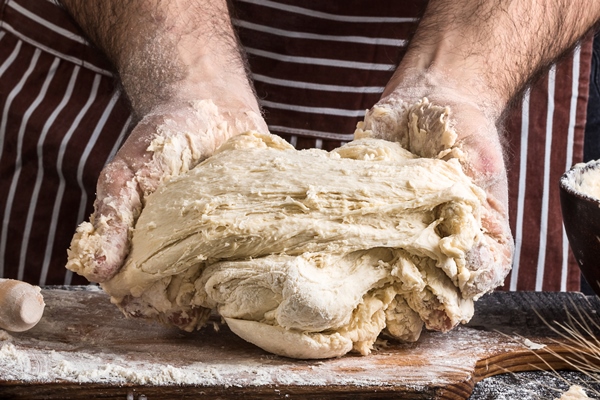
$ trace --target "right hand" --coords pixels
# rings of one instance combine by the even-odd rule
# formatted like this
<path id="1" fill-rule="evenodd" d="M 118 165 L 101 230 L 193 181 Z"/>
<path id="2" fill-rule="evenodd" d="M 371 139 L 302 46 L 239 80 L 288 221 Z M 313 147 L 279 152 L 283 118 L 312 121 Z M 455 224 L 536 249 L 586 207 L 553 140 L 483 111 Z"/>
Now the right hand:
<path id="1" fill-rule="evenodd" d="M 143 207 L 146 197 L 155 191 L 159 185 L 187 171 L 209 156 L 229 138 L 249 130 L 268 132 L 266 124 L 262 118 L 256 102 L 251 98 L 248 102 L 240 99 L 223 101 L 217 106 L 210 100 L 188 101 L 163 106 L 155 110 L 140 121 L 115 157 L 101 172 L 97 186 L 97 195 L 90 221 L 81 224 L 72 240 L 67 267 L 94 282 L 102 282 L 111 278 L 119 271 L 129 251 L 129 243 L 134 225 Z"/>
<path id="2" fill-rule="evenodd" d="M 106 281 L 116 274 L 127 256 L 132 229 L 147 197 L 162 183 L 188 170 L 210 155 L 230 137 L 249 130 L 267 131 L 245 67 L 245 62 L 234 32 L 226 0 L 191 0 L 169 1 L 143 0 L 132 2 L 117 0 L 90 1 L 78 0 L 63 0 L 63 4 L 95 44 L 104 52 L 115 67 L 134 114 L 140 121 L 114 159 L 102 170 L 98 183 L 95 211 L 88 222 L 81 224 L 72 240 L 67 267 L 95 282 Z M 219 110 L 195 106 L 211 100 Z"/>

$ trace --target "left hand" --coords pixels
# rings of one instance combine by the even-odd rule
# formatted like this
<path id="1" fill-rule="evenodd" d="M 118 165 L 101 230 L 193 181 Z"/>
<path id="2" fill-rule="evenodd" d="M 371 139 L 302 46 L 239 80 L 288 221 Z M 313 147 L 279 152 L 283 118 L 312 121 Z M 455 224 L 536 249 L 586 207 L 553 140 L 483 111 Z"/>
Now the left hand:
<path id="1" fill-rule="evenodd" d="M 459 160 L 466 174 L 472 178 L 475 184 L 485 190 L 487 197 L 481 222 L 490 252 L 481 248 L 474 249 L 468 256 L 471 270 L 486 271 L 473 285 L 472 290 L 476 292 L 485 292 L 501 284 L 510 269 L 512 261 L 513 243 L 508 216 L 508 183 L 500 135 L 496 124 L 501 111 L 482 101 L 476 96 L 451 80 L 426 74 L 404 75 L 397 74 L 389 83 L 381 99 L 367 114 L 365 120 L 375 136 L 384 139 L 399 142 L 410 151 L 422 157 L 436 158 L 443 151 L 453 147 L 460 150 Z M 439 118 L 447 107 L 448 113 L 448 127 L 457 134 L 455 138 L 441 137 L 431 133 L 424 137 L 410 136 L 409 129 L 397 129 L 400 125 L 410 123 L 405 120 L 407 107 L 417 103 L 426 97 L 430 103 L 428 107 L 437 108 L 438 120 L 418 123 L 440 124 Z M 392 111 L 389 113 L 379 113 L 374 111 L 381 107 Z"/>

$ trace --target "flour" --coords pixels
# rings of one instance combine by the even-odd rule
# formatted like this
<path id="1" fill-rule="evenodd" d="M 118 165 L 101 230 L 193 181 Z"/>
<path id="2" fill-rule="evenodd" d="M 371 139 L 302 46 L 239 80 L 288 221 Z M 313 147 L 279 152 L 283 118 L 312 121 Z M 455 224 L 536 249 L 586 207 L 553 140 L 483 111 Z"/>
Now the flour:
<path id="1" fill-rule="evenodd" d="M 534 342 L 528 339 L 523 340 L 523 344 L 529 348 L 531 350 L 539 350 L 545 347 L 547 345 Z"/>
<path id="2" fill-rule="evenodd" d="M 53 372 L 61 378 L 83 383 L 96 383 L 100 382 L 121 383 L 129 383 L 145 385 L 194 384 L 214 384 L 216 380 L 210 371 L 199 371 L 191 369 L 187 369 L 177 368 L 170 365 L 160 365 L 148 366 L 144 369 L 135 369 L 111 363 L 105 365 L 97 368 L 91 368 L 74 364 L 68 361 L 63 360 L 56 365 Z"/>
<path id="3" fill-rule="evenodd" d="M 12 377 L 15 379 L 20 376 L 20 372 L 25 371 L 31 371 L 31 366 L 30 359 L 26 352 L 20 351 L 16 346 L 11 343 L 7 343 L 2 345 L 0 349 L 0 360 L 2 360 L 3 364 L 11 366 L 8 370 L 15 376 L 9 376 L 8 379 Z"/>
<path id="4" fill-rule="evenodd" d="M 183 384 L 206 385 L 217 385 L 225 383 L 215 367 L 200 364 L 191 366 L 187 368 L 177 368 L 170 365 L 152 364 L 130 361 L 112 354 L 92 354 L 54 351 L 37 356 L 36 350 L 28 349 L 22 349 L 10 343 L 3 345 L 0 349 L 0 362 L 3 367 L 3 380 L 17 380 L 41 382 L 51 382 L 59 380 L 82 383 L 104 383 L 109 384 L 130 383 L 144 385 L 176 385 Z M 44 367 L 41 371 L 35 365 L 38 359 L 44 361 Z"/>
<path id="5" fill-rule="evenodd" d="M 165 364 L 144 362 L 128 359 L 122 355 L 107 353 L 94 354 L 82 352 L 43 351 L 38 349 L 24 348 L 10 344 L 5 344 L 0 349 L 0 364 L 3 372 L 2 379 L 37 383 L 63 381 L 80 383 L 121 384 L 131 384 L 157 386 L 189 385 L 213 387 L 283 385 L 325 386 L 331 383 L 325 376 L 335 377 L 335 384 L 361 386 L 378 386 L 387 384 L 385 377 L 374 374 L 357 377 L 347 376 L 343 373 L 330 373 L 335 369 L 323 364 L 315 366 L 316 371 L 308 369 L 296 372 L 276 362 L 270 366 L 268 360 L 260 360 L 256 362 L 235 363 L 215 362 L 208 364 L 198 362 L 181 367 Z M 43 359 L 43 368 L 37 365 Z"/>
<path id="6" fill-rule="evenodd" d="M 559 400 L 574 400 L 589 399 L 589 398 L 584 390 L 581 386 L 576 385 L 572 385 L 567 392 L 563 393 Z"/>
<path id="7" fill-rule="evenodd" d="M 109 297 L 104 293 L 77 291 L 45 290 L 44 295 L 47 301 L 46 315 L 32 331 L 13 335 L 12 343 L 0 343 L 0 379 L 5 382 L 13 379 L 23 382 L 23 386 L 42 387 L 45 382 L 65 383 L 66 388 L 86 383 L 113 386 L 130 384 L 150 387 L 188 385 L 218 389 L 225 387 L 259 387 L 263 390 L 279 387 L 283 393 L 295 392 L 296 388 L 311 386 L 322 388 L 345 385 L 360 391 L 360 387 L 367 387 L 369 391 L 377 391 L 384 388 L 402 391 L 414 387 L 442 386 L 470 376 L 477 361 L 499 351 L 487 352 L 502 341 L 502 335 L 461 326 L 449 333 L 424 332 L 418 344 L 401 344 L 391 340 L 388 347 L 382 347 L 367 359 L 356 357 L 342 357 L 319 361 L 292 360 L 266 353 L 241 341 L 225 325 L 219 332 L 209 329 L 189 334 L 158 324 L 150 324 L 142 320 L 124 318 L 109 301 Z M 515 341 L 502 346 L 501 352 L 514 351 L 523 347 Z"/>
<path id="8" fill-rule="evenodd" d="M 600 160 L 593 160 L 587 163 L 582 163 L 576 164 L 573 168 L 562 180 L 565 185 L 575 191 L 600 201 Z"/>

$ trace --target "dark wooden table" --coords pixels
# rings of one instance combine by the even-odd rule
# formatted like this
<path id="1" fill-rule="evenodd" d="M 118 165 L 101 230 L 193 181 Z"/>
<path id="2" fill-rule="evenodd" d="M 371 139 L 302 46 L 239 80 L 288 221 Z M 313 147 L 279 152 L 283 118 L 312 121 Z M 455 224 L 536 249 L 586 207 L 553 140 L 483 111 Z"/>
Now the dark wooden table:
<path id="1" fill-rule="evenodd" d="M 448 333 L 425 332 L 416 344 L 404 344 L 395 342 L 381 343 L 370 357 L 351 355 L 336 359 L 313 361 L 293 360 L 269 354 L 237 337 L 215 318 L 214 325 L 197 332 L 189 333 L 143 321 L 124 318 L 102 291 L 45 289 L 43 293 L 47 305 L 43 320 L 32 330 L 21 333 L 0 334 L 0 398 L 29 399 L 146 399 L 172 398 L 183 399 L 210 398 L 347 398 L 468 399 L 475 384 L 490 376 L 511 371 L 532 371 L 550 368 L 573 368 L 565 359 L 581 358 L 586 366 L 596 364 L 598 360 L 586 349 L 563 335 L 567 326 L 577 327 L 578 321 L 586 321 L 590 335 L 596 334 L 600 303 L 597 298 L 575 293 L 496 292 L 483 297 L 476 303 L 476 315 L 469 324 Z"/>

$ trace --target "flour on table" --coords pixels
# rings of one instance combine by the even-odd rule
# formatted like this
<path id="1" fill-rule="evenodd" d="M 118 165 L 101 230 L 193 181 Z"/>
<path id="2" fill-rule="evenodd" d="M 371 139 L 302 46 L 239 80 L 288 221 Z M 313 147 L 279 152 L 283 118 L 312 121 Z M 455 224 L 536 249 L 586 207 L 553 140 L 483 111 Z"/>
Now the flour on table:
<path id="1" fill-rule="evenodd" d="M 219 371 L 239 375 L 247 372 L 243 366 L 234 368 L 225 364 L 217 365 L 206 365 L 202 363 L 197 363 L 180 368 L 169 365 L 128 360 L 110 353 L 91 354 L 84 351 L 59 351 L 21 347 L 8 343 L 0 346 L 0 364 L 3 368 L 3 379 L 30 382 L 47 382 L 64 381 L 84 383 L 122 384 L 127 383 L 141 385 L 172 385 L 176 384 L 203 385 L 227 385 L 229 381 L 220 376 Z"/>
<path id="2" fill-rule="evenodd" d="M 581 386 L 577 385 L 571 385 L 568 391 L 563 393 L 559 400 L 574 400 L 589 399 L 589 398 L 584 390 Z"/>
<path id="3" fill-rule="evenodd" d="M 523 344 L 529 348 L 531 350 L 539 350 L 546 347 L 546 345 L 544 344 L 534 342 L 528 339 L 523 340 Z"/>
<path id="4" fill-rule="evenodd" d="M 272 353 L 297 358 L 324 358 L 340 356 L 352 350 L 367 355 L 380 334 L 407 341 L 417 340 L 423 327 L 445 332 L 473 316 L 473 300 L 502 283 L 506 274 L 494 249 L 494 244 L 481 227 L 481 216 L 487 195 L 464 174 L 459 160 L 460 152 L 454 145 L 456 135 L 448 123 L 448 110 L 430 105 L 426 100 L 404 109 L 404 120 L 416 146 L 420 136 L 440 142 L 436 153 L 422 159 L 394 142 L 371 138 L 368 119 L 358 127 L 355 140 L 331 152 L 315 149 L 298 151 L 282 139 L 272 135 L 249 132 L 229 140 L 214 155 L 191 170 L 161 185 L 148 199 L 134 229 L 130 253 L 120 273 L 101 285 L 126 315 L 157 319 L 189 331 L 205 325 L 211 310 L 217 310 L 234 333 Z M 488 259 L 480 265 L 468 262 L 473 259 Z M 390 109 L 380 108 L 377 113 L 392 113 Z"/>

